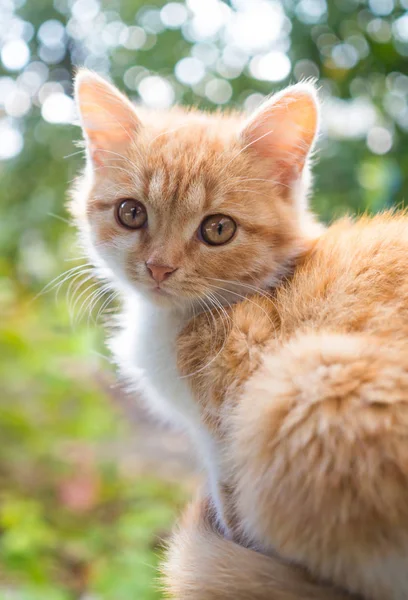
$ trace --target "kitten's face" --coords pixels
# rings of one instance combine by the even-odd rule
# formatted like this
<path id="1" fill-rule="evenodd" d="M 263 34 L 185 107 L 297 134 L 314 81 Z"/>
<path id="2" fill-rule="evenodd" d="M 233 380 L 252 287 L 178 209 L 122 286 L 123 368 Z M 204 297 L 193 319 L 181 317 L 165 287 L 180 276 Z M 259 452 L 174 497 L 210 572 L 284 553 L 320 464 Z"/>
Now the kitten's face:
<path id="1" fill-rule="evenodd" d="M 87 173 L 80 182 L 74 197 L 74 210 L 92 248 L 92 254 L 98 264 L 108 268 L 109 276 L 127 288 L 132 287 L 158 304 L 180 306 L 213 304 L 214 297 L 223 303 L 235 301 L 255 288 L 264 288 L 274 283 L 290 261 L 304 249 L 305 238 L 301 210 L 294 199 L 294 188 L 298 183 L 307 154 L 314 137 L 314 130 L 307 147 L 302 148 L 297 135 L 296 147 L 302 149 L 295 161 L 288 156 L 294 156 L 293 148 L 286 143 L 282 155 L 271 156 L 271 144 L 261 143 L 270 134 L 264 132 L 264 117 L 243 127 L 240 116 L 207 115 L 175 109 L 164 114 L 148 113 L 137 116 L 134 108 L 107 83 L 87 73 L 78 76 L 77 96 L 88 146 L 89 162 Z M 315 107 L 313 96 L 303 94 L 311 108 Z M 273 125 L 267 122 L 268 131 Z"/>

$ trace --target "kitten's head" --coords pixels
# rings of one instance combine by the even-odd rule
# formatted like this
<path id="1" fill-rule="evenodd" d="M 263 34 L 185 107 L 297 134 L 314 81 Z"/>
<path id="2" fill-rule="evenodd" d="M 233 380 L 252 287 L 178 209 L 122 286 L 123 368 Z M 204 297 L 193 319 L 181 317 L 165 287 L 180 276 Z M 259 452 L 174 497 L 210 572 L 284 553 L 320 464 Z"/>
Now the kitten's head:
<path id="1" fill-rule="evenodd" d="M 123 289 L 135 289 L 159 304 L 184 306 L 216 296 L 221 301 L 231 301 L 258 288 L 265 288 L 274 284 L 293 260 L 303 252 L 314 231 L 313 220 L 307 211 L 306 198 L 309 176 L 308 160 L 316 137 L 318 114 L 316 94 L 312 84 L 298 84 L 271 98 L 249 119 L 237 113 L 213 114 L 179 108 L 158 112 L 137 108 L 113 86 L 89 71 L 80 71 L 76 79 L 76 100 L 86 145 L 87 167 L 75 186 L 72 207 L 92 259 L 107 278 Z"/>

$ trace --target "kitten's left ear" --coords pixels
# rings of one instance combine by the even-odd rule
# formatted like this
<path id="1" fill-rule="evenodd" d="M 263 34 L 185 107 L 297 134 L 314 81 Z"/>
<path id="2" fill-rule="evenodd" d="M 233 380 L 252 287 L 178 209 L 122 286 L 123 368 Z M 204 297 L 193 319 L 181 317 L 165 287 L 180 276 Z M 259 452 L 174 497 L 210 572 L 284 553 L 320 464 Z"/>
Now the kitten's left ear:
<path id="1" fill-rule="evenodd" d="M 241 133 L 241 138 L 245 148 L 254 153 L 260 158 L 270 162 L 274 177 L 285 186 L 291 186 L 301 175 L 307 159 L 313 147 L 317 135 L 319 116 L 318 100 L 316 90 L 312 83 L 302 83 L 290 87 L 275 95 L 266 101 L 249 120 Z"/>
<path id="2" fill-rule="evenodd" d="M 133 105 L 128 98 L 115 87 L 98 75 L 86 69 L 81 69 L 75 79 L 75 97 L 80 119 L 90 158 L 94 164 L 101 165 L 108 162 L 115 154 L 121 154 L 126 146 L 133 141 L 135 134 L 140 127 L 140 123 Z"/>

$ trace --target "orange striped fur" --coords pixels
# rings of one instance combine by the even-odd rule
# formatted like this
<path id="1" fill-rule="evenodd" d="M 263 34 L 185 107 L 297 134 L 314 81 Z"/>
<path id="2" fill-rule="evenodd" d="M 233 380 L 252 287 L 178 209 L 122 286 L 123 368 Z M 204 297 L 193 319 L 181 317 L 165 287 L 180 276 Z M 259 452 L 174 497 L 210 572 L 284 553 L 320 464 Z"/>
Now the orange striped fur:
<path id="1" fill-rule="evenodd" d="M 190 511 L 171 545 L 165 570 L 168 593 L 177 600 L 215 600 L 225 598 L 268 600 L 345 600 L 349 593 L 360 594 L 367 600 L 402 600 L 408 597 L 408 511 L 406 499 L 408 476 L 408 353 L 406 349 L 408 313 L 408 218 L 403 214 L 340 221 L 324 232 L 307 209 L 311 155 L 318 125 L 317 95 L 310 83 L 291 87 L 270 99 L 250 118 L 238 113 L 210 114 L 179 108 L 159 113 L 136 108 L 115 88 L 89 71 L 80 71 L 76 81 L 76 98 L 85 139 L 87 166 L 74 187 L 71 208 L 98 276 L 119 293 L 123 306 L 111 346 L 116 364 L 131 389 L 142 393 L 152 411 L 188 431 L 208 473 L 208 491 L 213 514 L 205 500 Z M 237 229 L 228 243 L 213 247 L 203 240 L 201 223 L 209 216 L 221 214 L 233 219 Z M 147 220 L 138 230 L 123 226 L 117 210 L 128 199 L 142 204 Z M 158 282 L 153 273 L 167 273 Z"/>
<path id="2" fill-rule="evenodd" d="M 213 436 L 219 439 L 225 459 L 220 483 L 231 492 L 223 497 L 236 540 L 257 545 L 265 554 L 272 553 L 305 566 L 316 578 L 331 581 L 370 600 L 401 600 L 408 597 L 408 347 L 408 216 L 390 213 L 354 221 L 345 219 L 331 226 L 297 267 L 292 278 L 275 290 L 270 299 L 255 295 L 228 309 L 228 317 L 215 314 L 211 325 L 204 316 L 189 324 L 179 339 L 179 361 L 181 373 L 197 372 L 192 378 L 193 389 L 205 421 L 210 424 Z M 215 336 L 222 339 L 222 351 L 218 346 L 211 343 Z M 281 597 L 265 591 L 264 599 Z M 301 585 L 298 594 L 288 598 L 304 597 Z"/>

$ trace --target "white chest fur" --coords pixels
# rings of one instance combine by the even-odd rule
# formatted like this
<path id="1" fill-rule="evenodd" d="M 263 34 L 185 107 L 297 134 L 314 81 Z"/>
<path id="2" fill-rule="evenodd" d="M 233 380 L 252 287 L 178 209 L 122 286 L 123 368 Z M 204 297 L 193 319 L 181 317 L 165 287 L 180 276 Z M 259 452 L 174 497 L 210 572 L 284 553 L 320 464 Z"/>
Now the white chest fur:
<path id="1" fill-rule="evenodd" d="M 189 317 L 172 310 L 155 306 L 135 295 L 127 299 L 121 319 L 120 333 L 115 337 L 111 345 L 115 358 L 122 373 L 130 383 L 134 387 L 146 398 L 148 406 L 163 419 L 183 428 L 199 427 L 199 415 L 187 381 L 178 375 L 176 360 L 176 338 Z"/>
<path id="2" fill-rule="evenodd" d="M 179 333 L 188 320 L 189 316 L 155 306 L 136 296 L 127 299 L 121 318 L 119 332 L 111 341 L 111 348 L 122 375 L 126 378 L 133 390 L 139 392 L 145 400 L 148 408 L 162 419 L 179 428 L 186 430 L 195 446 L 202 464 L 207 471 L 211 493 L 216 506 L 220 509 L 217 481 L 219 480 L 217 451 L 213 440 L 201 423 L 198 409 L 190 389 L 188 379 L 179 377 L 176 360 L 176 341 Z"/>

